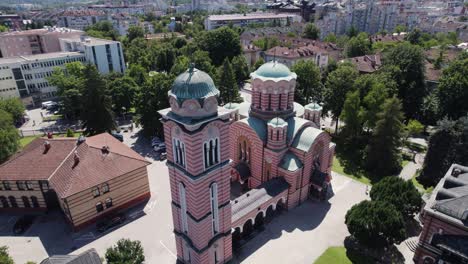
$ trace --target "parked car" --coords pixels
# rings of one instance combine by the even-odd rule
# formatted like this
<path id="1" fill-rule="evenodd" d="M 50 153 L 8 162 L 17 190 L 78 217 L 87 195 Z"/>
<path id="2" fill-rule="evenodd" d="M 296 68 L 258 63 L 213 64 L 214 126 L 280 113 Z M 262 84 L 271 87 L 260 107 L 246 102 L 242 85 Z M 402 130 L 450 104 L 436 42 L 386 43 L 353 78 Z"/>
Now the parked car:
<path id="1" fill-rule="evenodd" d="M 13 232 L 17 235 L 22 234 L 32 225 L 35 218 L 35 216 L 31 215 L 25 215 L 23 216 L 17 220 L 13 228 Z"/>
<path id="2" fill-rule="evenodd" d="M 47 102 L 43 102 L 41 103 L 42 109 L 47 109 L 48 106 L 54 104 L 54 102 L 52 101 L 45 101 Z"/>
<path id="3" fill-rule="evenodd" d="M 122 135 L 117 132 L 111 132 L 111 135 L 115 138 L 122 142 L 124 141 L 123 135 Z"/>
<path id="4" fill-rule="evenodd" d="M 98 222 L 96 226 L 98 231 L 102 233 L 111 228 L 119 225 L 125 222 L 126 218 L 125 214 L 122 213 L 118 213 L 116 214 L 106 218 L 99 222 Z"/>

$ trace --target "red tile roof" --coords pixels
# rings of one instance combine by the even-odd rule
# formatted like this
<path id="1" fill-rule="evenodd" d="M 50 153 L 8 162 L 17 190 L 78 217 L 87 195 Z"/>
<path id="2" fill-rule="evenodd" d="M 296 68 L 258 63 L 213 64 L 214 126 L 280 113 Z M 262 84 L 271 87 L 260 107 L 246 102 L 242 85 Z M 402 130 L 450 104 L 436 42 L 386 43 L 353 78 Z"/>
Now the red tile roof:
<path id="1" fill-rule="evenodd" d="M 378 54 L 374 55 L 368 55 L 350 58 L 346 60 L 350 62 L 355 65 L 357 70 L 362 73 L 371 73 L 377 71 L 381 66 L 382 65 L 381 60 L 381 56 Z"/>
<path id="2" fill-rule="evenodd" d="M 69 138 L 55 139 L 37 138 L 21 151 L 0 166 L 0 180 L 47 180 L 50 175 L 57 169 L 64 159 L 74 148 L 76 144 L 76 139 Z M 46 153 L 44 144 L 47 140 L 50 144 L 50 148 Z"/>
<path id="3" fill-rule="evenodd" d="M 77 146 L 76 139 L 50 139 L 51 148 L 46 154 L 42 154 L 43 144 L 46 139 L 37 139 L 30 144 L 21 154 L 14 157 L 8 162 L 0 167 L 0 180 L 4 179 L 15 180 L 29 180 L 28 176 L 32 174 L 37 175 L 35 179 L 49 180 L 49 183 L 61 199 L 88 189 L 105 182 L 151 164 L 137 153 L 107 133 L 97 135 L 87 138 L 85 142 Z M 43 155 L 41 162 L 35 162 L 34 157 L 39 155 Z M 107 146 L 109 150 L 109 154 L 103 154 L 102 149 L 103 146 Z M 79 156 L 79 162 L 75 163 L 75 155 Z M 35 164 L 30 164 L 32 160 Z"/>

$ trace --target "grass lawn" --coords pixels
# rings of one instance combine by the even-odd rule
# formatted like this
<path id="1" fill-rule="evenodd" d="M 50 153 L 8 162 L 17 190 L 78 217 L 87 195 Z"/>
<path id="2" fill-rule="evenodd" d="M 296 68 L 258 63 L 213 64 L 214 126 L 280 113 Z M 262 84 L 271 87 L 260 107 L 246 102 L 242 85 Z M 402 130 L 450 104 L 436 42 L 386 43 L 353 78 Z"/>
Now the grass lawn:
<path id="1" fill-rule="evenodd" d="M 23 148 L 30 143 L 36 138 L 39 136 L 25 136 L 27 137 L 20 138 L 20 144 L 21 148 Z"/>
<path id="2" fill-rule="evenodd" d="M 416 188 L 424 193 L 431 193 L 433 191 L 433 187 L 430 187 L 426 188 L 421 184 L 418 182 L 417 177 L 419 176 L 419 172 L 417 172 L 412 178 L 411 180 L 413 184 Z"/>
<path id="3" fill-rule="evenodd" d="M 355 254 L 349 254 L 346 249 L 345 247 L 330 247 L 313 263 L 316 264 L 352 264 L 354 263 L 359 264 L 374 263 L 373 261 L 365 257 Z"/>
<path id="4" fill-rule="evenodd" d="M 43 118 L 43 122 L 54 121 L 64 118 L 63 117 L 62 115 L 50 115 L 52 116 L 48 116 Z"/>
<path id="5" fill-rule="evenodd" d="M 332 170 L 338 173 L 351 178 L 358 181 L 363 183 L 367 185 L 371 185 L 371 180 L 363 175 L 352 175 L 345 172 L 343 171 L 345 170 L 341 163 L 339 159 L 335 156 L 333 161 Z"/>

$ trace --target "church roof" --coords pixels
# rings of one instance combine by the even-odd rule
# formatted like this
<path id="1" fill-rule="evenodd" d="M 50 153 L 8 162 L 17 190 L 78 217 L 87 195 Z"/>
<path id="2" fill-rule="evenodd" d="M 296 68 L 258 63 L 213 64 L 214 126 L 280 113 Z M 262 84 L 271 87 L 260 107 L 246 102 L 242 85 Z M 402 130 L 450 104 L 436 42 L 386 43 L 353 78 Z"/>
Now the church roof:
<path id="1" fill-rule="evenodd" d="M 293 147 L 303 151 L 308 151 L 314 142 L 315 140 L 323 131 L 319 129 L 312 127 L 307 127 L 303 129 L 295 136 L 293 141 L 291 145 Z"/>
<path id="2" fill-rule="evenodd" d="M 266 63 L 259 67 L 256 71 L 251 74 L 252 78 L 258 78 L 266 80 L 267 79 L 281 80 L 285 79 L 290 80 L 290 79 L 294 79 L 298 76 L 295 73 L 291 72 L 289 68 L 285 65 L 281 63 L 275 61 L 271 61 Z"/>
<path id="3" fill-rule="evenodd" d="M 267 131 L 265 122 L 263 120 L 253 117 L 249 116 L 248 118 L 242 119 L 239 121 L 245 123 L 255 131 L 257 135 L 262 141 L 266 141 L 267 137 Z"/>
<path id="4" fill-rule="evenodd" d="M 284 120 L 284 119 L 277 117 L 275 118 L 274 118 L 268 122 L 269 125 L 275 127 L 281 127 L 286 125 L 287 124 Z"/>
<path id="5" fill-rule="evenodd" d="M 303 167 L 303 164 L 295 154 L 289 151 L 287 152 L 286 152 L 282 159 L 280 163 L 280 167 L 286 170 L 293 172 Z"/>
<path id="6" fill-rule="evenodd" d="M 216 88 L 212 79 L 208 74 L 202 71 L 192 67 L 186 71 L 178 76 L 175 80 L 173 84 L 171 89 L 170 94 L 174 95 L 178 100 L 196 99 L 200 99 L 205 98 L 211 96 L 215 96 L 219 95 L 219 90 Z"/>
<path id="7" fill-rule="evenodd" d="M 322 110 L 322 106 L 321 106 L 318 104 L 313 102 L 313 103 L 308 104 L 304 107 L 308 109 L 317 111 L 318 110 Z"/>

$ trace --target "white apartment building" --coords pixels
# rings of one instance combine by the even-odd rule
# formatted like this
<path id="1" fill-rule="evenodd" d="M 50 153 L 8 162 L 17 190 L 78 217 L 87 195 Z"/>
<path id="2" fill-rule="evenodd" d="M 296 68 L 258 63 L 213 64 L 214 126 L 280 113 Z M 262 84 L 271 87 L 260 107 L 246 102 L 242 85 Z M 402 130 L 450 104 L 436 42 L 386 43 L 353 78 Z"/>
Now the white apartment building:
<path id="1" fill-rule="evenodd" d="M 84 53 L 87 62 L 94 64 L 100 72 L 106 74 L 112 72 L 118 72 L 122 73 L 126 70 L 121 43 L 117 41 L 106 40 L 82 36 L 81 38 L 60 39 L 60 43 L 62 51 L 75 51 Z"/>
<path id="2" fill-rule="evenodd" d="M 151 5 L 144 5 L 136 4 L 134 5 L 92 5 L 88 6 L 88 9 L 94 11 L 100 11 L 109 14 L 125 13 L 133 15 L 143 15 L 153 9 Z"/>
<path id="3" fill-rule="evenodd" d="M 275 24 L 278 26 L 285 26 L 289 23 L 300 22 L 303 20 L 300 16 L 293 14 L 288 14 L 262 13 L 252 13 L 248 14 L 236 14 L 216 15 L 212 15 L 208 16 L 205 20 L 205 30 L 212 30 L 220 27 L 225 26 L 232 24 L 234 26 L 242 27 L 246 26 L 250 24 Z"/>
<path id="4" fill-rule="evenodd" d="M 92 10 L 71 10 L 65 11 L 59 15 L 58 25 L 62 27 L 70 28 L 80 30 L 84 30 L 88 27 L 97 23 L 101 21 L 108 20 L 108 17 L 106 13 L 102 11 Z"/>
<path id="5" fill-rule="evenodd" d="M 67 63 L 78 61 L 81 62 L 86 62 L 85 54 L 78 52 L 58 52 L 54 53 L 31 55 L 0 59 L 0 98 L 10 98 L 12 97 L 21 98 L 24 104 L 28 106 L 36 105 L 43 100 L 47 100 L 56 96 L 57 88 L 49 83 L 46 78 L 51 75 L 55 67 L 63 67 Z"/>

